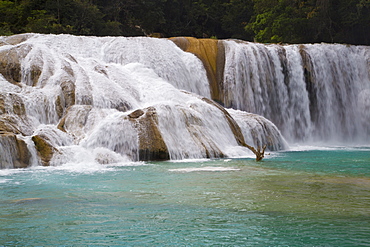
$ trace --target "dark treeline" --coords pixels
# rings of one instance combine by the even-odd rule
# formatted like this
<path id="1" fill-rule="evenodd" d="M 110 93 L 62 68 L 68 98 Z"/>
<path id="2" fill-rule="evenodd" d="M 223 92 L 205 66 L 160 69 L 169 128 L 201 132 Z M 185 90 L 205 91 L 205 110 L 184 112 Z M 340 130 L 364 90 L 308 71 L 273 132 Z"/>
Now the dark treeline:
<path id="1" fill-rule="evenodd" d="M 202 0 L 198 1 L 182 0 L 14 0 L 0 1 L 0 35 L 8 35 L 27 32 L 50 33 L 66 33 L 78 35 L 115 36 L 161 35 L 162 37 L 183 36 L 229 38 L 233 38 L 270 43 L 299 43 L 332 42 L 370 45 L 370 0 Z"/>

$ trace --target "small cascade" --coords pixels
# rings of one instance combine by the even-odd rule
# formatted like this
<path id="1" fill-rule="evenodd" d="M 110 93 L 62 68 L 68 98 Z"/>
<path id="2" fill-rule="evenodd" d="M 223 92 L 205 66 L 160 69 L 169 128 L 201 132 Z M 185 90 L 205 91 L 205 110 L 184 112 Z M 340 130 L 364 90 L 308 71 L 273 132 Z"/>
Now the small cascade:
<path id="1" fill-rule="evenodd" d="M 338 45 L 340 44 L 290 45 L 283 46 L 277 45 L 267 45 L 229 40 L 221 41 L 225 47 L 224 92 L 224 106 L 262 115 L 275 123 L 289 141 L 318 141 L 342 143 L 359 141 L 366 142 L 370 136 L 368 125 L 365 120 L 369 115 L 365 109 L 368 104 L 365 98 L 370 87 L 369 66 L 369 47 Z"/>
<path id="2" fill-rule="evenodd" d="M 231 109 L 227 109 L 228 113 L 233 117 L 240 127 L 246 143 L 252 146 L 257 147 L 262 147 L 267 144 L 267 149 L 273 151 L 278 150 L 283 150 L 288 148 L 288 144 L 281 134 L 278 128 L 270 121 L 263 117 L 259 115 L 249 113 L 238 110 Z"/>
<path id="3" fill-rule="evenodd" d="M 158 114 L 159 124 L 158 126 L 161 131 L 164 140 L 168 148 L 170 158 L 176 160 L 183 159 L 206 158 L 217 158 L 239 156 L 245 155 L 249 151 L 244 148 L 237 148 L 238 144 L 232 131 L 222 111 L 220 111 L 214 106 L 200 100 L 195 100 L 189 97 L 187 106 L 178 104 L 174 105 L 160 105 L 156 107 Z"/>
<path id="4" fill-rule="evenodd" d="M 16 136 L 12 135 L 1 135 L 0 140 L 0 154 L 1 152 L 0 160 L 0 164 L 1 164 L 0 168 L 4 169 L 5 168 L 17 168 L 22 167 L 16 160 L 19 156 L 19 151 L 17 148 L 17 141 Z"/>
<path id="5" fill-rule="evenodd" d="M 116 63 L 124 65 L 132 63 L 139 63 L 144 65 L 149 68 L 153 69 L 156 74 L 177 88 L 198 94 L 206 97 L 210 97 L 210 90 L 207 78 L 206 71 L 203 69 L 198 69 L 203 67 L 202 62 L 192 54 L 183 52 L 171 41 L 164 39 L 157 39 L 151 38 L 140 37 L 136 38 L 118 38 L 106 43 L 102 49 L 103 56 L 102 60 L 108 63 Z"/>
<path id="6" fill-rule="evenodd" d="M 138 160 L 138 133 L 129 120 L 125 118 L 125 114 L 121 113 L 113 113 L 109 114 L 96 125 L 94 127 L 87 137 L 81 141 L 81 146 L 87 149 L 91 149 L 104 148 L 112 151 L 123 156 L 127 156 L 131 158 L 131 160 Z"/>

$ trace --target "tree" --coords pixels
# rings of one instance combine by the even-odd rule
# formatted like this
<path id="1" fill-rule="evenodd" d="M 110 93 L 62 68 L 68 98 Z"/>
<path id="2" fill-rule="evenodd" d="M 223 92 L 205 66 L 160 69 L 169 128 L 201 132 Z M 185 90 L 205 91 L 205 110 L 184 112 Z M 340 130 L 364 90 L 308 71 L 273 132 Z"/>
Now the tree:
<path id="1" fill-rule="evenodd" d="M 307 24 L 305 12 L 307 9 L 306 2 L 297 0 L 259 0 L 261 1 L 254 0 L 254 4 L 255 14 L 250 23 L 246 27 L 247 30 L 254 32 L 256 40 L 260 42 L 275 43 L 281 42 L 294 43 L 299 43 L 305 41 L 304 35 L 301 35 L 302 30 L 307 30 L 308 25 Z"/>
<path id="2" fill-rule="evenodd" d="M 124 0 L 0 0 L 0 35 L 8 35 L 25 32 L 56 33 L 67 33 L 79 35 L 121 35 L 128 36 L 149 35 L 153 33 L 161 33 L 164 37 L 179 36 L 234 38 L 272 43 L 282 42 L 291 43 L 324 42 L 335 42 L 355 44 L 370 44 L 370 0 Z"/>
<path id="3" fill-rule="evenodd" d="M 370 0 L 341 0 L 337 12 L 339 19 L 338 31 L 335 35 L 334 40 L 338 42 L 342 42 L 352 44 L 370 44 L 370 31 L 369 33 L 370 25 Z"/>
<path id="4" fill-rule="evenodd" d="M 265 42 L 280 42 L 295 43 L 318 42 L 344 42 L 354 44 L 369 44 L 370 40 L 370 35 L 368 31 L 370 27 L 370 0 L 254 0 L 254 7 L 255 13 L 250 22 L 246 25 L 246 29 L 254 33 L 256 41 Z"/>
<path id="5" fill-rule="evenodd" d="M 17 6 L 14 2 L 10 1 L 0 1 L 0 35 L 9 35 L 13 34 L 16 30 L 15 29 L 15 25 L 18 19 L 18 10 Z"/>
<path id="6" fill-rule="evenodd" d="M 250 20 L 253 14 L 253 0 L 231 0 L 224 3 L 225 11 L 222 17 L 222 29 L 226 32 L 228 37 L 246 40 L 253 40 L 253 32 L 248 31 L 244 28 Z"/>

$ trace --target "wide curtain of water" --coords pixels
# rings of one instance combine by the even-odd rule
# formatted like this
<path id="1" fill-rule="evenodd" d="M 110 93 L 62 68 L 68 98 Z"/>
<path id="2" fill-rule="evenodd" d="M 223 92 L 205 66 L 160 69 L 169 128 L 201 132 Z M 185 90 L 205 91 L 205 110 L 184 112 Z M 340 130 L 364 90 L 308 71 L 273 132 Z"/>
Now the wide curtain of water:
<path id="1" fill-rule="evenodd" d="M 259 114 L 271 120 L 282 132 L 285 138 L 292 142 L 312 142 L 357 143 L 361 142 L 367 144 L 370 137 L 369 121 L 370 111 L 370 84 L 369 67 L 370 57 L 369 46 L 348 46 L 339 44 L 269 45 L 228 40 L 221 43 L 225 46 L 225 63 L 223 83 L 225 106 Z"/>

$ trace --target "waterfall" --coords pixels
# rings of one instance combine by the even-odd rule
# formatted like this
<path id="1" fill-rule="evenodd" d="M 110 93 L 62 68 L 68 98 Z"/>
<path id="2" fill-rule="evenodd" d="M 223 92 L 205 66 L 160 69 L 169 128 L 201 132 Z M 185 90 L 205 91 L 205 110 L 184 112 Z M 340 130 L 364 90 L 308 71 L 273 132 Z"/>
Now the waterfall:
<path id="1" fill-rule="evenodd" d="M 281 45 L 266 45 L 239 41 L 227 40 L 222 42 L 225 47 L 224 90 L 224 102 L 225 106 L 261 115 L 271 120 L 282 132 L 289 141 L 298 142 L 317 141 L 342 143 L 361 142 L 366 143 L 370 136 L 370 129 L 368 124 L 369 114 L 369 91 L 370 87 L 369 66 L 370 56 L 369 47 L 333 44 Z"/>
<path id="2" fill-rule="evenodd" d="M 243 132 L 249 132 L 238 125 L 224 108 L 211 100 L 210 86 L 207 77 L 207 73 L 201 61 L 195 55 L 183 51 L 170 40 L 141 37 L 132 38 L 120 37 L 81 37 L 66 35 L 26 34 L 0 38 L 0 160 L 0 168 L 19 168 L 33 165 L 56 166 L 66 164 L 105 164 L 143 160 L 185 159 L 253 156 L 252 151 L 239 144 L 244 143 Z M 272 150 L 282 148 L 278 146 L 271 146 Z M 269 123 L 267 128 L 274 128 L 273 124 Z M 275 142 L 281 141 L 281 135 Z"/>
<path id="3" fill-rule="evenodd" d="M 260 147 L 266 144 L 270 151 L 286 149 L 288 141 L 367 141 L 370 135 L 369 120 L 370 97 L 369 72 L 370 57 L 368 47 L 336 45 L 265 45 L 232 40 L 199 42 L 193 41 L 186 46 L 194 54 L 181 50 L 172 40 L 143 37 L 89 37 L 66 35 L 24 34 L 0 38 L 0 168 L 20 168 L 39 165 L 90 164 L 107 164 L 134 161 L 236 157 L 254 157 L 248 146 Z"/>

